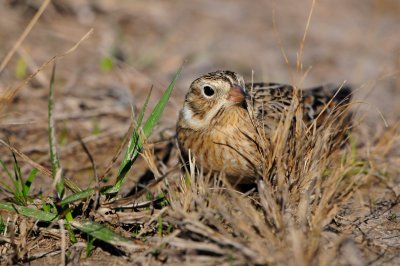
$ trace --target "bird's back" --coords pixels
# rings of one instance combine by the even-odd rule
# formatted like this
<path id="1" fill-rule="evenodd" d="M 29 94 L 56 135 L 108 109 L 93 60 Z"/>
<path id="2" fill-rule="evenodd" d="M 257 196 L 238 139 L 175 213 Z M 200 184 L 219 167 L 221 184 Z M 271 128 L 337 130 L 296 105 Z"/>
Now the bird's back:
<path id="1" fill-rule="evenodd" d="M 351 95 L 352 91 L 350 86 L 341 86 L 330 84 L 325 85 L 303 90 L 295 89 L 293 86 L 274 83 L 255 83 L 246 85 L 249 95 L 247 103 L 251 105 L 254 111 L 255 116 L 264 126 L 266 130 L 273 130 L 279 122 L 283 119 L 288 109 L 292 104 L 295 92 L 298 96 L 299 102 L 303 110 L 303 120 L 308 126 L 315 121 L 317 127 L 323 124 L 330 117 L 341 115 L 341 117 L 348 117 L 343 120 L 349 120 L 350 115 L 347 108 L 351 99 Z"/>

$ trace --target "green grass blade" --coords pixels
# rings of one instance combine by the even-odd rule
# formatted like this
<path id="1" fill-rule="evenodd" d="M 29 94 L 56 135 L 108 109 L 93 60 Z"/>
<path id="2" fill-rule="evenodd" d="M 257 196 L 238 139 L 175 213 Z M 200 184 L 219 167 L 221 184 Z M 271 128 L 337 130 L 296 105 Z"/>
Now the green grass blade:
<path id="1" fill-rule="evenodd" d="M 137 124 L 136 129 L 138 130 L 142 124 L 143 119 L 145 111 L 147 108 L 150 99 L 151 93 L 152 95 L 153 86 L 152 86 L 145 100 L 145 102 L 139 113 L 137 120 Z"/>
<path id="2" fill-rule="evenodd" d="M 48 125 L 49 137 L 50 157 L 53 177 L 55 177 L 57 172 L 60 167 L 59 157 L 57 151 L 56 136 L 55 129 L 55 125 L 53 116 L 54 104 L 54 94 L 55 72 L 55 65 L 54 63 L 51 76 L 49 93 L 48 102 Z M 61 175 L 60 181 L 57 182 L 56 186 L 56 190 L 60 198 L 62 197 L 64 190 L 64 185 L 63 178 Z"/>
<path id="3" fill-rule="evenodd" d="M 32 184 L 38 172 L 38 169 L 34 168 L 35 169 L 32 169 L 28 176 L 28 177 L 24 184 L 23 189 L 23 193 L 26 198 L 28 195 Z"/>
<path id="4" fill-rule="evenodd" d="M 168 102 L 172 92 L 176 84 L 176 82 L 181 72 L 182 68 L 182 65 L 178 70 L 174 77 L 173 81 L 170 84 L 153 110 L 143 127 L 143 132 L 145 136 L 145 137 L 149 137 L 156 124 L 157 124 L 160 119 L 163 112 Z"/>
<path id="5" fill-rule="evenodd" d="M 69 238 L 72 244 L 73 243 L 77 243 L 77 239 L 74 231 L 70 223 L 74 221 L 71 210 L 68 209 L 65 215 L 66 222 L 65 226 L 69 234 Z"/>
<path id="6" fill-rule="evenodd" d="M 56 209 L 54 203 L 50 202 L 52 203 L 48 204 L 47 205 L 46 201 L 43 197 L 43 195 L 41 195 L 42 207 L 42 209 L 46 212 L 51 212 L 51 206 L 54 206 L 54 209 Z"/>
<path id="7" fill-rule="evenodd" d="M 23 196 L 22 194 L 22 190 L 21 188 L 23 185 L 21 170 L 19 166 L 19 164 L 14 152 L 12 152 L 13 158 L 14 179 L 14 181 L 15 193 L 19 195 L 17 196 Z"/>
<path id="8" fill-rule="evenodd" d="M 48 123 L 50 154 L 50 155 L 53 177 L 55 177 L 57 170 L 60 166 L 57 150 L 56 145 L 55 128 L 53 115 L 54 105 L 54 92 L 55 70 L 55 63 L 53 66 L 50 83 L 50 88 L 48 100 Z"/>
<path id="9" fill-rule="evenodd" d="M 27 74 L 28 67 L 27 63 L 22 56 L 17 61 L 15 69 L 15 75 L 17 78 L 22 80 L 26 78 Z"/>
<path id="10" fill-rule="evenodd" d="M 89 221 L 80 222 L 76 221 L 69 223 L 77 229 L 97 239 L 105 242 L 115 246 L 119 246 L 130 247 L 135 248 L 136 246 L 132 241 L 114 232 L 104 225 L 97 223 Z"/>
<path id="11" fill-rule="evenodd" d="M 145 111 L 147 108 L 148 104 L 152 91 L 152 86 L 145 100 L 145 102 L 140 111 L 136 122 L 136 126 L 133 131 L 125 154 L 122 162 L 119 169 L 117 178 L 115 186 L 108 190 L 106 190 L 106 193 L 116 193 L 120 188 L 122 186 L 123 180 L 125 176 L 133 164 L 138 155 L 139 130 L 141 126 L 143 119 Z"/>
<path id="12" fill-rule="evenodd" d="M 13 158 L 14 175 L 16 180 L 21 180 L 22 178 L 21 170 L 19 166 L 19 164 L 14 152 L 12 152 Z"/>
<path id="13" fill-rule="evenodd" d="M 86 246 L 85 252 L 86 254 L 86 258 L 90 257 L 94 248 L 94 245 L 93 244 L 96 239 L 97 238 L 92 237 L 89 235 L 87 235 Z"/>
<path id="14" fill-rule="evenodd" d="M 18 161 L 14 152 L 12 151 L 13 160 L 14 178 L 13 185 L 14 183 L 14 190 L 13 195 L 14 193 L 14 199 L 16 203 L 22 205 L 26 205 L 27 201 L 27 198 L 25 194 L 24 196 L 23 186 L 24 186 L 20 167 Z"/>
<path id="15" fill-rule="evenodd" d="M 70 195 L 66 197 L 61 201 L 61 205 L 63 205 L 74 202 L 75 201 L 80 200 L 86 198 L 88 198 L 94 194 L 94 189 L 92 188 L 90 188 L 83 191 L 76 193 Z"/>
<path id="16" fill-rule="evenodd" d="M 4 209 L 5 210 L 10 211 L 29 217 L 37 219 L 43 221 L 50 222 L 56 219 L 58 215 L 55 213 L 45 212 L 40 210 L 18 205 L 12 204 L 13 203 L 0 202 L 0 209 Z"/>
<path id="17" fill-rule="evenodd" d="M 108 190 L 107 193 L 114 193 L 118 192 L 122 185 L 126 174 L 130 169 L 138 155 L 143 145 L 144 140 L 143 138 L 149 137 L 152 131 L 160 119 L 163 112 L 168 102 L 177 80 L 182 70 L 182 65 L 178 70 L 174 77 L 174 78 L 154 108 L 149 117 L 146 121 L 143 127 L 143 137 L 139 133 L 139 127 L 135 130 L 130 141 L 128 151 L 125 156 L 123 163 L 120 168 L 116 183 L 112 189 Z M 141 114 L 139 114 L 138 121 L 142 121 L 144 110 L 146 108 L 142 108 Z M 127 161 L 125 161 L 126 156 L 128 156 Z M 146 102 L 144 107 L 148 105 Z"/>
<path id="18" fill-rule="evenodd" d="M 132 135 L 129 142 L 127 150 L 125 154 L 118 173 L 119 178 L 117 178 L 118 181 L 120 177 L 126 166 L 132 163 L 133 155 L 133 154 L 138 143 L 139 137 L 138 131 L 141 126 L 143 119 L 145 111 L 147 108 L 148 104 L 152 91 L 152 86 L 145 100 L 145 102 L 140 111 L 136 122 L 136 126 L 132 133 Z"/>

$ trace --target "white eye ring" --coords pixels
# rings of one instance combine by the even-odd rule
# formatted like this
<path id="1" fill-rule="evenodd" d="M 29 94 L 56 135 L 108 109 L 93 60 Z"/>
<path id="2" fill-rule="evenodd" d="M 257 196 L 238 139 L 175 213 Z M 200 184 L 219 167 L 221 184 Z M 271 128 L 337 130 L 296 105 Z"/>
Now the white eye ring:
<path id="1" fill-rule="evenodd" d="M 212 86 L 208 85 L 204 85 L 202 88 L 202 92 L 205 97 L 210 98 L 214 96 L 215 94 L 215 90 Z"/>

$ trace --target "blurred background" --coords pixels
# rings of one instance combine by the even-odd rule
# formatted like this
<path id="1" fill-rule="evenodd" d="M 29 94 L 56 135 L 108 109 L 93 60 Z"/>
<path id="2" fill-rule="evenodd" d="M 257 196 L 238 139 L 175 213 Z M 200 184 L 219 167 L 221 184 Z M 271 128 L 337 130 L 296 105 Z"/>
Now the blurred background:
<path id="1" fill-rule="evenodd" d="M 182 63 L 184 67 L 162 122 L 153 136 L 156 141 L 172 135 L 178 112 L 191 81 L 202 74 L 220 69 L 228 69 L 241 73 L 247 81 L 270 81 L 292 84 L 300 47 L 312 5 L 310 0 L 253 1 L 175 0 L 168 1 L 142 0 L 74 0 L 53 0 L 0 75 L 0 93 L 18 86 L 42 64 L 57 54 L 62 54 L 72 47 L 93 27 L 93 34 L 80 44 L 78 48 L 57 62 L 55 114 L 58 140 L 63 167 L 68 175 L 77 178 L 90 172 L 90 164 L 77 139 L 80 134 L 93 153 L 101 172 L 108 164 L 129 127 L 131 119 L 131 107 L 140 108 L 150 88 L 154 86 L 151 105 L 155 103 Z M 383 127 L 381 112 L 391 126 L 398 120 L 400 108 L 400 0 L 318 0 L 314 7 L 302 55 L 302 71 L 294 75 L 297 83 L 305 87 L 330 82 L 341 83 L 346 82 L 354 85 L 358 114 L 363 117 L 366 131 L 375 131 Z M 0 137 L 6 139 L 37 162 L 48 167 L 47 120 L 47 100 L 51 66 L 22 88 L 11 102 L 6 104 L 1 112 Z M 40 0 L 2 0 L 0 4 L 0 61 L 5 58 L 42 4 Z M 1 146 L 2 160 L 11 160 L 10 152 Z M 52 182 L 43 177 L 43 186 Z M 81 180 L 87 186 L 93 180 Z"/>

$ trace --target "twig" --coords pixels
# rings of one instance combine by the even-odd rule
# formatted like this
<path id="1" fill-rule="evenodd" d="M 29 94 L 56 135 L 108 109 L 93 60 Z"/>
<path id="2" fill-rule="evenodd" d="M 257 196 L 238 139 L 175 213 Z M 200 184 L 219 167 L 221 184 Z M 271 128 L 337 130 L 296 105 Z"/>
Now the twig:
<path id="1" fill-rule="evenodd" d="M 71 53 L 76 50 L 79 45 L 90 36 L 94 29 L 90 29 L 74 46 L 64 53 L 53 56 L 52 58 L 43 64 L 33 73 L 16 87 L 7 89 L 3 94 L 1 98 L 0 99 L 0 110 L 1 112 L 5 105 L 4 103 L 7 103 L 11 101 L 15 96 L 20 89 L 21 89 L 32 80 L 35 76 L 52 63 L 56 60 L 61 59 L 67 55 Z"/>
<path id="2" fill-rule="evenodd" d="M 2 73 L 5 67 L 11 59 L 14 54 L 20 46 L 32 29 L 35 24 L 36 24 L 38 20 L 45 10 L 50 2 L 50 0 L 45 0 L 28 25 L 17 41 L 12 48 L 7 54 L 5 58 L 3 60 L 0 66 L 0 74 Z"/>
<path id="3" fill-rule="evenodd" d="M 66 265 L 66 238 L 65 236 L 66 232 L 64 226 L 64 220 L 62 219 L 61 218 L 58 222 L 60 228 L 61 238 L 61 265 L 64 266 Z"/>

